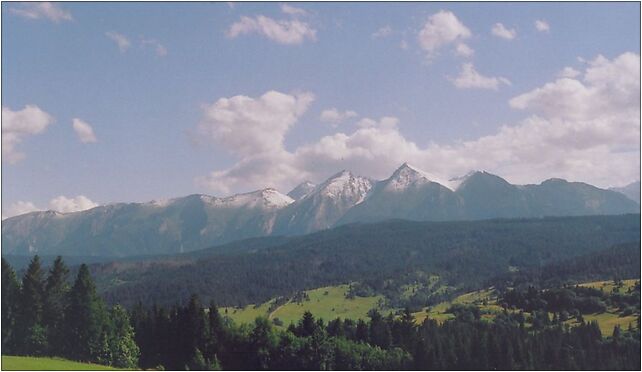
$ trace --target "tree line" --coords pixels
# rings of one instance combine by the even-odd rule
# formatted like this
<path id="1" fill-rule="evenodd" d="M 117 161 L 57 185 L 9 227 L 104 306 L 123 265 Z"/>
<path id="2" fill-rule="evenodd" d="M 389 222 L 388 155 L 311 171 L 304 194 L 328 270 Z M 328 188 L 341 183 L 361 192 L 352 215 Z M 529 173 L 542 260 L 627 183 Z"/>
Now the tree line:
<path id="1" fill-rule="evenodd" d="M 2 258 L 2 354 L 38 356 L 59 356 L 85 362 L 92 362 L 124 368 L 137 368 L 140 351 L 134 340 L 134 333 L 128 313 L 123 307 L 118 305 L 108 308 L 96 292 L 96 288 L 87 266 L 81 264 L 73 285 L 69 284 L 69 271 L 61 257 L 56 258 L 48 272 L 43 269 L 40 259 L 36 254 L 31 261 L 20 281 L 10 265 Z"/>
<path id="2" fill-rule="evenodd" d="M 386 315 L 372 309 L 367 320 L 335 319 L 327 323 L 308 312 L 295 324 L 291 324 L 285 329 L 275 327 L 266 317 L 258 317 L 253 324 L 237 324 L 220 313 L 214 304 L 204 308 L 196 295 L 184 306 L 175 306 L 169 309 L 155 306 L 149 310 L 139 304 L 132 312 L 132 319 L 141 351 L 140 368 L 252 370 L 520 370 L 564 370 L 640 370 L 640 329 L 622 330 L 617 326 L 613 337 L 604 339 L 596 322 L 584 323 L 572 328 L 557 319 L 551 320 L 546 312 L 536 313 L 532 326 L 526 323 L 523 314 L 506 312 L 499 314 L 494 321 L 486 321 L 462 308 L 454 319 L 440 323 L 433 319 L 427 319 L 418 325 L 408 309 L 400 316 Z"/>
<path id="3" fill-rule="evenodd" d="M 119 305 L 108 308 L 98 295 L 88 268 L 82 264 L 72 285 L 68 284 L 68 270 L 59 257 L 46 273 L 35 256 L 19 282 L 11 266 L 2 261 L 2 346 L 4 354 L 61 356 L 71 359 L 128 368 L 187 370 L 369 370 L 540 369 L 544 370 L 583 369 L 640 370 L 640 328 L 615 329 L 612 337 L 603 337 L 597 323 L 581 321 L 579 325 L 570 327 L 558 318 L 550 319 L 547 311 L 534 311 L 530 320 L 521 313 L 506 310 L 491 320 L 483 320 L 475 307 L 451 309 L 456 318 L 441 323 L 429 317 L 418 325 L 408 308 L 399 315 L 370 311 L 367 319 L 355 320 L 338 318 L 327 322 L 306 312 L 299 321 L 284 328 L 264 317 L 257 318 L 253 324 L 238 324 L 220 312 L 214 302 L 205 307 L 195 294 L 185 303 L 167 307 L 139 303 L 127 311 Z M 540 292 L 528 291 L 520 295 L 525 301 L 529 295 L 542 296 Z"/>

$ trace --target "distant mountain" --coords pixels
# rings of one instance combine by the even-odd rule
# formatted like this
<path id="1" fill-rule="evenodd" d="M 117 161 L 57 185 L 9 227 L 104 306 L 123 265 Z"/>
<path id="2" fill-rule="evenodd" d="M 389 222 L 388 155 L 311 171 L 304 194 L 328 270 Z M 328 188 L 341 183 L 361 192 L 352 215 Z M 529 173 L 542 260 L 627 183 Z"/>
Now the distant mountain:
<path id="1" fill-rule="evenodd" d="M 486 172 L 475 171 L 451 180 L 443 180 L 408 164 L 404 164 L 388 178 L 379 182 L 344 171 L 339 172 L 317 186 L 309 182 L 301 183 L 286 196 L 271 188 L 224 198 L 199 195 L 146 203 L 124 203 L 101 206 L 86 211 L 64 214 L 51 211 L 30 213 L 2 220 L 2 245 L 4 254 L 21 255 L 32 254 L 117 257 L 186 252 L 251 237 L 305 234 L 352 222 L 371 222 L 395 219 L 426 221 L 469 220 L 496 218 L 514 218 L 639 213 L 640 205 L 618 192 L 601 189 L 582 183 L 551 179 L 537 185 L 512 185 L 500 177 Z"/>
<path id="2" fill-rule="evenodd" d="M 315 189 L 316 185 L 308 181 L 304 181 L 304 182 L 300 184 L 297 186 L 287 194 L 290 197 L 295 200 L 299 200 L 303 198 L 309 194 Z"/>
<path id="3" fill-rule="evenodd" d="M 254 236 L 263 236 L 271 234 L 277 211 L 293 202 L 291 198 L 272 189 L 264 190 L 222 198 L 217 198 L 205 195 L 192 195 L 182 198 L 146 203 L 115 204 L 97 207 L 86 211 L 64 214 L 51 211 L 29 213 L 2 221 L 2 238 L 3 254 L 38 254 L 50 255 L 57 254 L 91 256 L 126 256 L 183 252 Z"/>
<path id="4" fill-rule="evenodd" d="M 369 222 L 396 218 L 414 220 L 455 220 L 463 218 L 462 209 L 463 200 L 453 193 L 450 189 L 435 181 L 434 177 L 405 163 L 399 168 L 387 179 L 376 183 L 371 193 L 366 200 L 348 211 L 340 221 L 341 224 L 355 222 Z"/>
<path id="5" fill-rule="evenodd" d="M 615 191 L 620 193 L 626 196 L 630 199 L 640 204 L 641 182 L 637 181 L 623 187 L 618 187 L 610 188 L 609 190 Z"/>
<path id="6" fill-rule="evenodd" d="M 282 210 L 278 215 L 274 233 L 288 235 L 309 233 L 331 227 L 349 210 L 364 200 L 372 187 L 373 182 L 367 178 L 356 176 L 345 170 L 334 175 L 303 197 Z"/>

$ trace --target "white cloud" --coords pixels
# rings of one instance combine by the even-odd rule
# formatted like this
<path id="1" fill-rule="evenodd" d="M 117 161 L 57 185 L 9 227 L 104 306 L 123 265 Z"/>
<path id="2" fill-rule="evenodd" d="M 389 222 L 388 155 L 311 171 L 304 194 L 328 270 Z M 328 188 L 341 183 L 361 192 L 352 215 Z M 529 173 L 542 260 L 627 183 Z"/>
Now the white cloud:
<path id="1" fill-rule="evenodd" d="M 581 73 L 577 70 L 571 67 L 565 67 L 563 70 L 558 73 L 558 77 L 563 78 L 574 78 L 578 77 Z"/>
<path id="2" fill-rule="evenodd" d="M 282 147 L 285 134 L 290 128 L 305 111 L 314 99 L 313 94 L 305 93 L 290 95 L 270 90 L 257 99 L 240 95 L 229 98 L 221 98 L 212 104 L 203 106 L 204 116 L 197 129 L 199 135 L 217 142 L 226 147 L 232 152 L 238 155 L 247 155 L 266 152 L 271 152 Z"/>
<path id="3" fill-rule="evenodd" d="M 550 31 L 550 27 L 548 23 L 544 20 L 536 20 L 534 24 L 536 29 L 541 32 L 548 32 Z"/>
<path id="4" fill-rule="evenodd" d="M 127 51 L 131 46 L 131 41 L 124 35 L 114 31 L 110 31 L 105 33 L 106 36 L 110 39 L 116 43 L 121 53 L 123 53 Z"/>
<path id="5" fill-rule="evenodd" d="M 53 199 L 49 202 L 49 206 L 51 210 L 57 211 L 61 213 L 69 213 L 74 212 L 81 211 L 93 208 L 99 205 L 83 195 L 79 195 L 75 197 L 69 198 L 61 195 Z"/>
<path id="6" fill-rule="evenodd" d="M 72 122 L 73 128 L 77 135 L 79 140 L 83 143 L 94 143 L 98 141 L 94 133 L 92 126 L 86 122 L 78 118 L 74 118 Z"/>
<path id="7" fill-rule="evenodd" d="M 391 35 L 393 31 L 391 27 L 392 26 L 387 25 L 380 28 L 371 35 L 372 37 L 376 39 L 380 38 L 384 38 Z"/>
<path id="8" fill-rule="evenodd" d="M 83 195 L 79 195 L 75 197 L 68 198 L 62 195 L 50 200 L 48 205 L 48 209 L 62 213 L 68 213 L 86 210 L 99 206 L 99 205 Z M 19 201 L 14 203 L 13 203 L 6 209 L 2 213 L 2 219 L 10 218 L 11 217 L 36 211 L 41 211 L 47 208 L 39 208 L 31 202 Z"/>
<path id="9" fill-rule="evenodd" d="M 46 19 L 58 23 L 64 21 L 71 21 L 73 18 L 70 12 L 63 9 L 56 3 L 46 2 L 30 2 L 26 3 L 20 3 L 19 7 L 10 8 L 10 12 L 22 17 L 29 19 Z"/>
<path id="10" fill-rule="evenodd" d="M 316 40 L 316 31 L 308 23 L 297 20 L 277 20 L 261 15 L 253 17 L 242 16 L 239 21 L 232 24 L 225 34 L 230 38 L 235 38 L 241 35 L 256 33 L 278 43 L 286 45 L 292 45 L 301 44 L 306 40 Z"/>
<path id="11" fill-rule="evenodd" d="M 142 38 L 141 41 L 141 45 L 144 46 L 150 46 L 154 48 L 157 55 L 157 56 L 161 57 L 165 56 L 169 53 L 168 52 L 167 48 L 158 41 L 154 39 L 150 39 Z"/>
<path id="12" fill-rule="evenodd" d="M 289 15 L 294 16 L 307 16 L 308 12 L 303 9 L 288 5 L 289 4 L 285 3 L 280 6 L 282 12 Z"/>
<path id="13" fill-rule="evenodd" d="M 3 160 L 13 164 L 23 159 L 25 155 L 16 149 L 17 145 L 23 141 L 25 137 L 42 133 L 54 121 L 53 117 L 35 105 L 26 105 L 22 110 L 14 111 L 4 105 L 2 108 L 2 152 Z"/>
<path id="14" fill-rule="evenodd" d="M 268 151 L 233 151 L 240 160 L 230 168 L 213 172 L 209 175 L 198 179 L 200 184 L 222 193 L 238 192 L 270 186 L 286 190 L 306 179 L 319 182 L 340 169 L 350 169 L 358 173 L 380 179 L 387 177 L 396 167 L 407 161 L 445 179 L 463 174 L 473 169 L 483 169 L 497 174 L 514 183 L 534 183 L 552 177 L 588 182 L 601 187 L 624 184 L 639 179 L 640 161 L 640 95 L 639 54 L 627 53 L 611 60 L 599 57 L 590 62 L 582 73 L 580 80 L 562 78 L 520 95 L 510 100 L 511 107 L 528 113 L 527 117 L 513 124 L 500 127 L 495 133 L 468 141 L 458 141 L 447 144 L 430 143 L 426 146 L 421 146 L 409 140 L 403 135 L 399 120 L 393 117 L 385 117 L 378 120 L 363 118 L 352 132 L 341 131 L 288 151 L 283 145 L 283 138 L 301 115 L 291 114 L 287 126 L 278 128 L 280 134 Z"/>
<path id="15" fill-rule="evenodd" d="M 429 56 L 433 56 L 439 49 L 452 43 L 460 43 L 471 36 L 470 30 L 451 12 L 442 10 L 437 13 L 430 16 L 418 35 L 419 44 L 422 49 L 427 52 Z"/>
<path id="16" fill-rule="evenodd" d="M 357 115 L 356 111 L 349 110 L 342 112 L 335 108 L 323 110 L 320 116 L 320 120 L 323 122 L 329 123 L 334 126 L 338 125 L 348 119 L 356 117 Z"/>
<path id="17" fill-rule="evenodd" d="M 32 202 L 18 201 L 11 204 L 7 209 L 3 210 L 2 215 L 3 220 L 7 218 L 40 210 L 40 209 L 35 206 Z"/>
<path id="18" fill-rule="evenodd" d="M 491 31 L 493 35 L 507 40 L 511 40 L 515 38 L 517 34 L 516 30 L 514 29 L 509 29 L 505 27 L 502 23 L 495 23 L 492 28 Z"/>
<path id="19" fill-rule="evenodd" d="M 458 43 L 455 49 L 456 54 L 463 57 L 470 57 L 474 54 L 474 50 L 466 44 L 464 43 Z"/>
<path id="20" fill-rule="evenodd" d="M 455 79 L 450 79 L 457 88 L 464 89 L 470 89 L 474 88 L 479 89 L 488 89 L 497 90 L 502 84 L 507 85 L 511 85 L 510 81 L 503 77 L 490 77 L 484 76 L 477 72 L 473 64 L 471 63 L 464 63 L 459 75 Z"/>

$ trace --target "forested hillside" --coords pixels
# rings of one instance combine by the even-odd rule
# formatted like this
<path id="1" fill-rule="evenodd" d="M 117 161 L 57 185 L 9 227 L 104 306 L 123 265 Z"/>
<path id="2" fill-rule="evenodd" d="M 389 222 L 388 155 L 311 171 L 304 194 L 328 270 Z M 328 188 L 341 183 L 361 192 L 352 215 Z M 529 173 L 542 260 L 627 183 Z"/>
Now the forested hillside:
<path id="1" fill-rule="evenodd" d="M 224 307 L 264 302 L 276 296 L 289 296 L 300 290 L 358 281 L 380 282 L 417 271 L 438 275 L 444 282 L 461 289 L 476 289 L 484 282 L 500 274 L 544 265 L 608 248 L 613 245 L 640 240 L 640 215 L 501 220 L 466 222 L 420 222 L 396 221 L 374 224 L 356 224 L 285 240 L 282 244 L 260 246 L 261 239 L 249 241 L 237 254 L 223 248 L 209 250 L 210 255 L 184 255 L 133 262 L 92 265 L 91 269 L 97 278 L 99 289 L 109 302 L 131 305 L 139 301 L 148 304 L 171 304 L 188 299 L 191 293 L 197 293 L 206 301 L 213 300 Z"/>

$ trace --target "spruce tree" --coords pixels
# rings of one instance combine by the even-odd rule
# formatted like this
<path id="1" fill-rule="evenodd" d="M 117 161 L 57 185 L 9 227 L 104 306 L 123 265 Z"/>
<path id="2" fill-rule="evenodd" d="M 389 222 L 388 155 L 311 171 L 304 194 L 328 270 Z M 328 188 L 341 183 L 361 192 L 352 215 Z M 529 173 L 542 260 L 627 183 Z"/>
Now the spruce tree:
<path id="1" fill-rule="evenodd" d="M 15 321 L 17 310 L 17 306 L 20 293 L 20 286 L 15 273 L 12 268 L 4 258 L 2 258 L 2 268 L 1 309 L 2 347 L 3 353 L 8 354 L 13 353 L 15 349 L 14 335 L 15 331 Z"/>
<path id="2" fill-rule="evenodd" d="M 90 275 L 87 265 L 83 264 L 80 267 L 74 284 L 69 295 L 69 305 L 65 314 L 65 324 L 66 354 L 71 358 L 83 361 L 94 361 L 104 352 L 107 321 L 105 308 L 101 299 L 97 296 L 95 285 Z"/>
<path id="3" fill-rule="evenodd" d="M 64 311 L 67 305 L 69 286 L 67 282 L 69 271 L 62 259 L 59 255 L 55 260 L 48 276 L 46 283 L 44 300 L 43 321 L 47 331 L 47 336 L 49 343 L 49 355 L 61 355 L 64 351 L 62 347 L 64 343 Z"/>
<path id="4" fill-rule="evenodd" d="M 44 276 L 41 265 L 39 256 L 37 254 L 31 261 L 24 275 L 22 282 L 22 289 L 20 293 L 18 304 L 19 309 L 16 315 L 16 330 L 17 352 L 21 354 L 30 355 L 43 355 L 47 349 L 46 331 L 43 324 L 44 290 Z"/>

